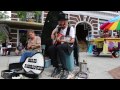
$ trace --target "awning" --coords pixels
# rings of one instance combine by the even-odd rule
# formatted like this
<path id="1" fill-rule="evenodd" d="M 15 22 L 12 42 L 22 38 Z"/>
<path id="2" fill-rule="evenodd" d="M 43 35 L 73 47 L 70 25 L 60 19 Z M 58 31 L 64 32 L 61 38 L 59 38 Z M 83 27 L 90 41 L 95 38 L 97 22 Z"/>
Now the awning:
<path id="1" fill-rule="evenodd" d="M 23 29 L 31 29 L 38 30 L 42 30 L 43 26 L 43 24 L 41 23 L 32 22 L 18 21 L 12 21 L 4 20 L 0 20 L 0 24 L 4 24 L 9 26 L 10 28 Z"/>

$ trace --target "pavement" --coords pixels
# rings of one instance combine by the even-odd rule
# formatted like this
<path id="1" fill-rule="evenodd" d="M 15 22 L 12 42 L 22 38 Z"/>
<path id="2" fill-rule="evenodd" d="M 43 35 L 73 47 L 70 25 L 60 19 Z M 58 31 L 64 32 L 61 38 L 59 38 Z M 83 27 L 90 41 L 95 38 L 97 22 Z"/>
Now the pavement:
<path id="1" fill-rule="evenodd" d="M 103 54 L 98 57 L 96 57 L 93 55 L 89 55 L 89 54 L 85 52 L 81 52 L 80 55 L 79 61 L 81 61 L 85 60 L 87 63 L 87 65 L 89 69 L 89 75 L 88 79 L 113 79 L 113 77 L 107 72 L 109 71 L 120 66 L 120 57 L 118 58 L 111 58 L 111 55 L 105 55 Z M 20 57 L 21 56 L 0 56 L 0 72 L 3 70 L 7 69 L 9 64 L 10 63 L 14 63 L 19 61 Z M 50 76 L 53 70 L 53 68 L 51 65 L 49 68 L 45 68 L 45 69 L 42 74 L 40 78 L 41 79 L 56 79 L 51 77 Z M 3 79 L 1 76 L 0 79 Z"/>

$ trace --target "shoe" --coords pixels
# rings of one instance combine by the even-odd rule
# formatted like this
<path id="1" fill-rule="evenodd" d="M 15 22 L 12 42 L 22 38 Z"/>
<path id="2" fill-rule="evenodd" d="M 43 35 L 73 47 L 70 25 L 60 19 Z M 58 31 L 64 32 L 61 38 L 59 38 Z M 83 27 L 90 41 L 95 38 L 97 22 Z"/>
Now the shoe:
<path id="1" fill-rule="evenodd" d="M 61 75 L 63 74 L 63 70 L 61 70 L 59 74 L 54 77 L 60 79 Z"/>
<path id="2" fill-rule="evenodd" d="M 61 70 L 59 69 L 61 68 L 55 68 L 52 74 L 51 73 L 51 77 L 54 77 L 59 74 Z"/>
<path id="3" fill-rule="evenodd" d="M 69 74 L 67 78 L 68 79 L 74 79 L 74 75 L 75 76 L 72 72 L 69 72 Z"/>
<path id="4" fill-rule="evenodd" d="M 61 75 L 60 79 L 67 79 L 69 74 L 69 71 L 64 70 L 62 75 Z"/>

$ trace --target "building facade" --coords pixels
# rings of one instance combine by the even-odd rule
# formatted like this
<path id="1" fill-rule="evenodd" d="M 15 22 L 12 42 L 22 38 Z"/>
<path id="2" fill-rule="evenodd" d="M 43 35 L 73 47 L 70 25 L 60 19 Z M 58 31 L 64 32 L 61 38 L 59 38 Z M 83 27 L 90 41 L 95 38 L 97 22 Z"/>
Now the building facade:
<path id="1" fill-rule="evenodd" d="M 119 11 L 62 11 L 67 14 L 68 14 L 69 18 L 69 23 L 76 29 L 77 26 L 83 23 L 85 24 L 85 23 L 89 25 L 91 29 L 90 33 L 93 35 L 99 35 L 100 25 L 109 20 L 119 15 L 120 13 Z M 43 11 L 43 16 L 44 16 L 42 20 L 43 24 L 48 13 L 48 11 Z"/>
<path id="2" fill-rule="evenodd" d="M 78 39 L 80 44 L 84 43 L 85 44 L 80 46 L 84 46 L 86 47 L 82 47 L 84 48 L 88 47 L 85 45 L 86 39 L 86 37 L 90 34 L 95 37 L 99 36 L 100 32 L 100 25 L 109 20 L 119 15 L 120 15 L 120 12 L 118 11 L 62 11 L 67 14 L 68 14 L 69 19 L 69 23 L 74 27 L 76 31 L 76 35 Z M 43 24 L 45 20 L 48 13 L 48 11 L 43 11 L 43 15 L 42 13 L 43 17 L 42 22 Z M 116 31 L 112 31 L 112 36 L 115 32 L 116 34 Z"/>
<path id="3" fill-rule="evenodd" d="M 69 23 L 75 28 L 76 32 L 76 34 L 79 40 L 84 39 L 85 39 L 88 34 L 90 34 L 94 36 L 98 36 L 99 35 L 100 25 L 109 20 L 119 15 L 120 13 L 119 11 L 62 11 L 67 14 L 68 14 L 69 18 Z M 26 30 L 18 30 L 13 28 L 13 30 L 12 28 L 10 34 L 12 37 L 12 41 L 10 42 L 12 42 L 14 47 L 16 47 L 18 44 L 20 40 L 20 39 L 25 32 L 26 34 Z M 5 11 L 6 14 L 9 15 L 9 18 L 6 20 L 19 21 L 21 20 L 19 19 L 16 11 Z M 44 25 L 45 20 L 49 11 L 42 11 L 41 18 L 41 23 Z M 36 30 L 36 31 L 38 34 L 41 33 L 42 30 Z M 114 32 L 111 34 L 115 33 L 117 32 Z"/>
<path id="4" fill-rule="evenodd" d="M 15 46 L 18 46 L 19 42 L 22 41 L 24 42 L 24 45 L 26 43 L 24 39 L 27 38 L 27 30 L 29 29 L 22 29 L 10 28 L 10 30 L 9 31 L 1 25 L 0 29 L 2 30 L 0 31 L 6 32 L 4 33 L 9 32 L 9 34 L 12 39 L 10 40 L 11 44 L 12 42 L 13 50 L 17 47 Z M 21 21 L 19 17 L 18 19 L 17 11 L 1 11 L 4 13 L 8 16 L 10 17 L 3 20 L 14 21 Z M 38 31 L 37 29 L 34 30 L 37 35 L 40 36 L 42 32 L 42 30 L 41 27 Z M 31 13 L 33 12 L 29 13 L 29 15 L 27 17 L 30 15 L 31 16 L 35 15 Z M 44 25 L 40 26 L 42 27 Z M 33 18 L 32 16 L 31 18 Z"/>

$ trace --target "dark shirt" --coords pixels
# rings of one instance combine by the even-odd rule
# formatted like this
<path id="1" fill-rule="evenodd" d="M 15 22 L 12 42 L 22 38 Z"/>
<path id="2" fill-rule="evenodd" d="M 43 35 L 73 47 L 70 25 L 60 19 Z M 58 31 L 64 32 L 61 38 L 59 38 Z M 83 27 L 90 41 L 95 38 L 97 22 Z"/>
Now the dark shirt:
<path id="1" fill-rule="evenodd" d="M 2 47 L 6 47 L 6 42 L 4 43 L 2 43 Z"/>
<path id="2" fill-rule="evenodd" d="M 120 42 L 118 42 L 118 47 L 120 50 Z"/>

